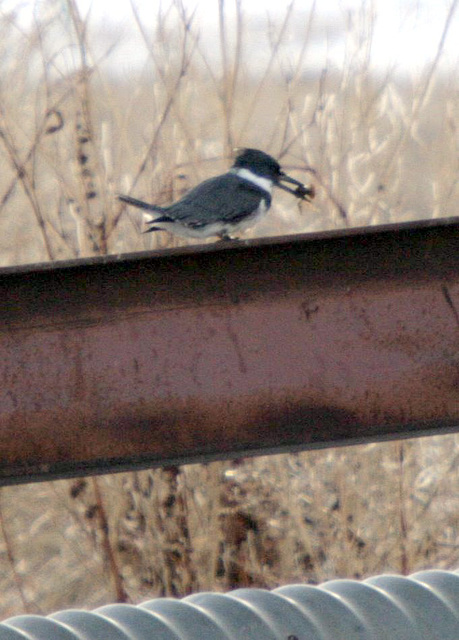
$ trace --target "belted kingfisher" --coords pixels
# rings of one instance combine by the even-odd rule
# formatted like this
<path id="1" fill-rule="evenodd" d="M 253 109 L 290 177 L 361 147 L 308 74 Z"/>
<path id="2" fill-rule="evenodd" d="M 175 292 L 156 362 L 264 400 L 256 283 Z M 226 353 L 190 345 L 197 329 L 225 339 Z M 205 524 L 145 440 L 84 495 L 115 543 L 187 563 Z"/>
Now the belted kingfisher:
<path id="1" fill-rule="evenodd" d="M 231 240 L 235 233 L 244 231 L 251 227 L 268 211 L 272 199 L 271 194 L 273 185 L 279 187 L 301 199 L 311 201 L 315 194 L 313 186 L 306 186 L 285 174 L 276 160 L 269 155 L 259 150 L 247 148 L 239 151 L 233 165 L 227 173 L 204 181 L 186 194 L 183 198 L 169 206 L 165 207 L 147 203 L 125 195 L 118 195 L 120 201 L 158 214 L 146 223 L 151 225 L 147 232 L 165 230 L 182 237 L 201 238 L 216 236 L 223 240 Z M 281 182 L 296 185 L 296 189 L 289 188 Z"/>

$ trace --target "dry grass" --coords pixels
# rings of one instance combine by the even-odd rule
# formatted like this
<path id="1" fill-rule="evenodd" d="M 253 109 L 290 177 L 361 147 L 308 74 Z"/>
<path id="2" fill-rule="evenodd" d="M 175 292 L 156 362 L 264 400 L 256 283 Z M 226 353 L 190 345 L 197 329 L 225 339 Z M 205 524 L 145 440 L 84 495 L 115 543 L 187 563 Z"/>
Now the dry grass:
<path id="1" fill-rule="evenodd" d="M 349 21 L 343 67 L 318 69 L 308 64 L 314 38 L 320 36 L 320 17 L 313 8 L 309 13 L 289 6 L 279 20 L 260 25 L 236 2 L 235 22 L 228 22 L 223 1 L 218 4 L 218 50 L 205 43 L 196 18 L 177 1 L 161 7 L 153 24 L 147 24 L 133 8 L 132 20 L 137 29 L 137 48 L 144 50 L 145 63 L 117 76 L 110 67 L 124 33 L 94 31 L 73 0 L 55 6 L 51 1 L 37 5 L 32 23 L 25 27 L 14 12 L 0 14 L 1 81 L 0 86 L 0 257 L 3 265 L 166 246 L 175 240 L 161 233 L 153 237 L 140 234 L 140 220 L 115 200 L 117 190 L 162 203 L 171 201 L 190 185 L 227 167 L 233 146 L 258 146 L 278 157 L 289 171 L 319 187 L 314 209 L 277 194 L 272 215 L 251 233 L 261 235 L 455 215 L 459 194 L 457 140 L 458 121 L 457 72 L 442 66 L 442 55 L 456 4 L 452 3 L 435 56 L 416 78 L 374 72 L 371 65 L 373 13 L 362 6 Z M 160 594 L 178 595 L 202 589 L 226 589 L 240 585 L 271 586 L 294 581 L 318 582 L 337 576 L 359 577 L 385 571 L 410 572 L 422 567 L 457 566 L 458 521 L 456 437 L 444 437 L 215 464 L 0 489 L 0 617 L 21 612 L 45 612 L 69 606 L 92 606 L 115 599 L 134 602 Z"/>
<path id="2" fill-rule="evenodd" d="M 362 577 L 383 572 L 409 573 L 422 568 L 454 568 L 459 560 L 458 458 L 455 435 L 417 440 L 260 458 L 233 463 L 216 463 L 172 469 L 107 476 L 99 478 L 3 488 L 0 495 L 2 590 L 1 617 L 20 612 L 46 612 L 65 607 L 92 607 L 113 600 L 136 602 L 159 595 L 183 595 L 192 591 L 254 586 L 271 587 L 291 582 L 318 582 L 337 577 Z"/>

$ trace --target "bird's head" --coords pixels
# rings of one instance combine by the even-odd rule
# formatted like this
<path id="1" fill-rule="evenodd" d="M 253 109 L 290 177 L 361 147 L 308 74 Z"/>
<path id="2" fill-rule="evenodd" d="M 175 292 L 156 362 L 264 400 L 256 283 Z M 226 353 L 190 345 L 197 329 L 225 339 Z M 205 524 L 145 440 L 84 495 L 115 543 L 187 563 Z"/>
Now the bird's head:
<path id="1" fill-rule="evenodd" d="M 236 149 L 238 150 L 233 165 L 233 169 L 245 169 L 263 178 L 270 180 L 273 184 L 299 198 L 307 201 L 311 201 L 315 194 L 314 188 L 303 184 L 297 180 L 289 176 L 283 172 L 279 163 L 271 156 L 262 151 L 251 148 Z M 285 182 L 295 185 L 297 189 L 293 189 L 283 184 Z"/>

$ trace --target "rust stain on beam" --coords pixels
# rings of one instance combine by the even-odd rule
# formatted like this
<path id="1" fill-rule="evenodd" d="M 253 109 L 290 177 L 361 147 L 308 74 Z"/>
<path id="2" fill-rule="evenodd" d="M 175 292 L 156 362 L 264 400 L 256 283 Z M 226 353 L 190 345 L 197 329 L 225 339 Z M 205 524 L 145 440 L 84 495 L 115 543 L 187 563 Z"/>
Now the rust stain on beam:
<path id="1" fill-rule="evenodd" d="M 452 219 L 192 248 L 0 270 L 0 484 L 227 457 L 455 431 L 459 427 L 459 219 Z"/>

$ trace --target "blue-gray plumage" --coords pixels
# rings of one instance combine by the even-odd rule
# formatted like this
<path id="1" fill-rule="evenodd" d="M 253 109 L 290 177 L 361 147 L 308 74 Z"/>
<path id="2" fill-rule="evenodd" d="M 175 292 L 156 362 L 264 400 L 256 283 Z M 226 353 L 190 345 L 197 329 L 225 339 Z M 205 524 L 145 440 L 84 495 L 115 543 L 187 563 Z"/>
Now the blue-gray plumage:
<path id="1" fill-rule="evenodd" d="M 244 231 L 254 225 L 257 220 L 267 212 L 271 204 L 271 192 L 273 186 L 277 186 L 304 200 L 310 201 L 314 196 L 314 189 L 301 183 L 285 174 L 276 160 L 264 152 L 253 149 L 245 149 L 239 152 L 231 169 L 223 175 L 208 179 L 194 188 L 181 199 L 169 206 L 165 207 L 146 203 L 129 196 L 120 195 L 119 199 L 128 204 L 158 214 L 146 223 L 151 227 L 147 231 L 167 230 L 175 234 L 187 237 L 202 238 L 216 236 L 222 239 L 230 239 L 234 233 Z M 291 189 L 280 182 L 284 181 L 296 185 L 296 189 Z"/>

